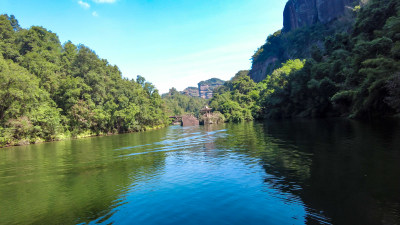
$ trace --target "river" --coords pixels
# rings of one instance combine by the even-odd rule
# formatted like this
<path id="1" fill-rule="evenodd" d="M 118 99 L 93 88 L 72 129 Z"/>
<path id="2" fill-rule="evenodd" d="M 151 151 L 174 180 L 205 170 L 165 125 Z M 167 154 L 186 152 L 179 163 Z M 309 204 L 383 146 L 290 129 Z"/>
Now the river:
<path id="1" fill-rule="evenodd" d="M 0 224 L 226 224 L 400 224 L 400 122 L 396 120 L 386 120 L 367 123 L 340 119 L 325 120 L 274 121 L 259 123 L 226 124 L 213 126 L 186 127 L 175 126 L 147 132 L 74 140 L 0 149 Z"/>

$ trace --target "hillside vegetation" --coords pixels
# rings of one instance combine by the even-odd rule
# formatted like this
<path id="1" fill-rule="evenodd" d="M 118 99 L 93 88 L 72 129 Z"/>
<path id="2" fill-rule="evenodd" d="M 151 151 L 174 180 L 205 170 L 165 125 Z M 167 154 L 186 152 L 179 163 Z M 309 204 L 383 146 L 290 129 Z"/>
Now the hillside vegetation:
<path id="1" fill-rule="evenodd" d="M 353 20 L 351 15 L 329 24 L 319 24 L 302 28 L 283 34 L 279 31 L 269 37 L 266 44 L 256 52 L 253 58 L 253 64 L 272 55 L 278 55 L 282 60 L 287 56 L 293 59 L 281 64 L 281 67 L 268 74 L 262 82 L 256 84 L 244 75 L 239 77 L 240 82 L 233 80 L 219 89 L 210 104 L 232 121 L 250 120 L 254 118 L 281 118 L 342 116 L 356 118 L 368 118 L 392 116 L 400 112 L 400 2 L 396 0 L 370 0 L 364 7 L 356 6 L 353 11 Z M 290 51 L 281 46 L 290 46 Z M 346 26 L 339 26 L 342 22 Z M 230 117 L 235 112 L 235 117 Z"/>
<path id="2" fill-rule="evenodd" d="M 200 109 L 202 109 L 208 102 L 208 100 L 198 97 L 194 97 L 183 94 L 179 92 L 174 88 L 171 88 L 168 93 L 162 95 L 162 99 L 164 100 L 166 107 L 166 112 L 168 116 L 181 116 L 187 114 L 192 114 L 196 116 L 199 116 Z"/>
<path id="3" fill-rule="evenodd" d="M 278 31 L 268 37 L 266 43 L 253 54 L 253 67 L 267 60 L 273 58 L 260 82 L 256 83 L 249 77 L 249 71 L 241 71 L 233 78 L 214 91 L 214 95 L 209 104 L 214 110 L 222 113 L 227 121 L 238 121 L 269 118 L 316 117 L 340 116 L 356 118 L 370 118 L 396 115 L 400 110 L 400 2 L 396 0 L 371 0 L 366 4 L 356 6 L 340 18 L 327 24 L 316 24 L 285 32 Z M 157 89 L 139 75 L 136 80 L 124 78 L 117 66 L 110 65 L 107 61 L 98 57 L 94 51 L 83 45 L 77 46 L 70 42 L 61 44 L 56 34 L 42 27 L 34 26 L 28 29 L 21 28 L 14 16 L 0 15 L 0 146 L 34 143 L 72 137 L 140 131 L 163 126 L 168 123 L 168 116 L 180 115 L 188 113 L 196 114 L 209 102 L 200 98 L 186 96 L 173 89 L 161 98 Z M 220 82 L 216 79 L 211 82 Z"/>
<path id="4" fill-rule="evenodd" d="M 22 29 L 14 16 L 0 15 L 0 146 L 33 143 L 40 141 L 49 141 L 69 137 L 140 131 L 150 128 L 164 126 L 167 121 L 161 97 L 153 85 L 140 76 L 135 80 L 123 78 L 117 66 L 110 65 L 107 60 L 101 59 L 90 49 L 83 45 L 76 46 L 70 42 L 61 45 L 57 35 L 42 27 L 34 26 L 28 29 Z"/>

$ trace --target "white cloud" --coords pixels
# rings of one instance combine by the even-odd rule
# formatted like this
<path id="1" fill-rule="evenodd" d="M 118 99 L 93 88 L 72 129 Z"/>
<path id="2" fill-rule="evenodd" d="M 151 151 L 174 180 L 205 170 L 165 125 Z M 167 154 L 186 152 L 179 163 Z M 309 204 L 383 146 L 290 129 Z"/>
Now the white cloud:
<path id="1" fill-rule="evenodd" d="M 99 16 L 97 12 L 95 11 L 93 11 L 92 14 L 94 17 L 98 17 Z"/>
<path id="2" fill-rule="evenodd" d="M 90 4 L 86 2 L 84 2 L 80 0 L 79 2 L 78 0 L 78 4 L 83 8 L 88 9 L 90 8 Z"/>
<path id="3" fill-rule="evenodd" d="M 97 3 L 101 3 L 99 4 L 104 3 L 114 3 L 117 1 L 115 0 L 93 0 L 93 2 Z"/>

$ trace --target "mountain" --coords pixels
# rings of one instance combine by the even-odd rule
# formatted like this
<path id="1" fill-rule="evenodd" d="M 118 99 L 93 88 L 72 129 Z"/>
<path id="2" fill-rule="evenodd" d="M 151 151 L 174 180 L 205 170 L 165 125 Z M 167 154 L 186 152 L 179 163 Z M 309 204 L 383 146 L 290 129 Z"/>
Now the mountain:
<path id="1" fill-rule="evenodd" d="M 333 0 L 329 1 L 321 1 L 289 0 L 285 10 L 285 26 L 282 31 L 278 31 L 268 37 L 266 43 L 258 49 L 252 57 L 253 65 L 248 77 L 244 73 L 231 82 L 227 82 L 224 86 L 215 91 L 214 97 L 210 102 L 210 106 L 224 115 L 228 121 L 237 121 L 270 118 L 306 118 L 343 117 L 365 119 L 400 116 L 400 0 L 370 0 L 366 2 Z"/>
<path id="2" fill-rule="evenodd" d="M 211 99 L 213 96 L 213 90 L 221 86 L 226 82 L 222 80 L 217 78 L 213 78 L 211 79 L 204 81 L 200 81 L 202 82 L 198 83 L 199 95 L 201 98 L 207 99 Z"/>
<path id="3" fill-rule="evenodd" d="M 253 63 L 249 75 L 256 82 L 261 82 L 267 75 L 271 73 L 283 63 L 290 59 L 303 58 L 308 58 L 312 55 L 312 50 L 318 48 L 324 50 L 324 45 L 325 37 L 338 33 L 343 32 L 349 33 L 353 25 L 356 16 L 354 8 L 357 4 L 364 4 L 357 0 L 289 0 L 286 5 L 284 10 L 283 17 L 284 22 L 282 30 L 276 32 L 268 37 L 266 43 L 258 49 L 252 57 Z"/>
<path id="4" fill-rule="evenodd" d="M 182 91 L 181 94 L 182 94 L 193 97 L 199 97 L 199 89 L 196 87 L 188 87 Z"/>

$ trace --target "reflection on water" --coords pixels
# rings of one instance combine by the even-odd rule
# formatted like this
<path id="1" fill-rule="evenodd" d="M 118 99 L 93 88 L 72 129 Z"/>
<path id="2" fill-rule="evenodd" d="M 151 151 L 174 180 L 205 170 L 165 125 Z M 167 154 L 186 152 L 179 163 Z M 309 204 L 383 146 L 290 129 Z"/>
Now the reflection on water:
<path id="1" fill-rule="evenodd" d="M 367 123 L 336 119 L 332 120 L 304 120 L 257 123 L 231 124 L 201 127 L 188 127 L 172 126 L 158 131 L 86 139 L 10 148 L 0 150 L 0 224 L 226 224 L 400 224 L 400 126 L 398 121 L 383 121 Z"/>

